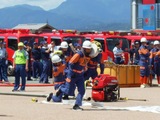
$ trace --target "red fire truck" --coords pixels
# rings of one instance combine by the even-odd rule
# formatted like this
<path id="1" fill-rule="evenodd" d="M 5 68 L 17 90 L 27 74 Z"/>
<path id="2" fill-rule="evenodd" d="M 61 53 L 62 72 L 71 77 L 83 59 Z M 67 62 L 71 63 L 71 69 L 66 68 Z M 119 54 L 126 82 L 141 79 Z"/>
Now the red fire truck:
<path id="1" fill-rule="evenodd" d="M 12 64 L 13 66 L 13 61 L 12 57 L 14 53 L 14 51 L 18 49 L 18 42 L 21 42 L 28 41 L 31 47 L 35 41 L 39 43 L 44 40 L 44 38 L 39 36 L 35 34 L 32 34 L 28 31 L 30 30 L 24 29 L 1 29 L 0 32 L 0 41 L 6 42 L 6 47 L 8 54 L 8 71 L 7 69 L 8 75 L 13 75 L 14 73 L 13 68 Z"/>
<path id="2" fill-rule="evenodd" d="M 55 31 L 51 32 L 53 33 L 42 33 L 38 35 L 44 37 L 44 38 L 48 43 L 52 43 L 50 42 L 54 41 L 56 46 L 59 46 L 62 41 L 67 41 L 69 43 L 73 43 L 71 44 L 77 43 L 82 44 L 85 39 L 85 37 L 76 33 L 78 32 L 75 30 L 57 30 Z"/>
<path id="3" fill-rule="evenodd" d="M 129 59 L 128 55 L 129 56 L 128 54 L 129 44 L 128 40 L 124 37 L 123 36 L 119 36 L 119 33 L 117 32 L 112 31 L 109 31 L 105 32 L 99 32 L 101 33 L 97 32 L 80 32 L 80 34 L 86 37 L 86 39 L 91 41 L 95 40 L 101 43 L 102 45 L 103 53 L 102 51 L 104 61 L 105 60 L 109 60 L 114 61 L 114 59 L 113 48 L 114 48 L 116 43 L 120 43 L 121 47 L 124 52 L 125 58 L 125 64 L 128 64 Z"/>
<path id="4" fill-rule="evenodd" d="M 132 32 L 128 34 L 123 36 L 124 37 L 129 41 L 130 48 L 132 48 L 132 45 L 130 44 L 137 42 L 135 41 L 139 41 L 140 43 L 140 39 L 143 37 L 145 37 L 147 39 L 148 43 L 148 45 L 152 45 L 150 43 L 155 41 L 156 40 L 160 41 L 160 36 L 157 36 L 159 35 L 155 32 L 151 32 L 147 31 L 146 32 L 144 31 L 140 31 L 142 32 L 138 32 L 134 33 L 136 32 L 132 33 Z"/>

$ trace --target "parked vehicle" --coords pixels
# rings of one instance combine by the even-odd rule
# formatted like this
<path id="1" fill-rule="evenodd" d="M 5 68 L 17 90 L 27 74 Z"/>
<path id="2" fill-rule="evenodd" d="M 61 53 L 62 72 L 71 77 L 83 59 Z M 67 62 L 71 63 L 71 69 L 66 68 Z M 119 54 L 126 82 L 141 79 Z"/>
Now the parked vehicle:
<path id="1" fill-rule="evenodd" d="M 8 71 L 7 69 L 8 75 L 12 75 L 14 74 L 13 65 L 13 61 L 12 57 L 14 53 L 18 48 L 18 42 L 21 42 L 28 41 L 29 45 L 32 46 L 33 46 L 33 42 L 35 42 L 35 41 L 39 43 L 44 40 L 44 38 L 35 34 L 31 34 L 29 30 L 27 29 L 1 29 L 0 32 L 0 41 L 6 42 L 6 49 L 9 54 L 8 55 Z"/>

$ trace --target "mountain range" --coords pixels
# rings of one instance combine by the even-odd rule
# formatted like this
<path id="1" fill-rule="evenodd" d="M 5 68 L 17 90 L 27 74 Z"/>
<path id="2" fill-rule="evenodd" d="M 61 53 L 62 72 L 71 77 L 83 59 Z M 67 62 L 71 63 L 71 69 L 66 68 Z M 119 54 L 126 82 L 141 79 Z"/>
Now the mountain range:
<path id="1" fill-rule="evenodd" d="M 123 2 L 120 0 L 66 0 L 66 1 L 56 8 L 47 11 L 41 8 L 42 7 L 28 5 L 26 4 L 13 6 L 0 9 L 0 27 L 3 28 L 12 28 L 19 24 L 36 23 L 48 23 L 54 27 L 58 29 L 67 29 L 88 30 L 117 30 L 121 29 L 122 30 L 126 30 L 130 29 L 130 13 L 131 15 L 130 6 L 130 0 L 123 0 Z"/>

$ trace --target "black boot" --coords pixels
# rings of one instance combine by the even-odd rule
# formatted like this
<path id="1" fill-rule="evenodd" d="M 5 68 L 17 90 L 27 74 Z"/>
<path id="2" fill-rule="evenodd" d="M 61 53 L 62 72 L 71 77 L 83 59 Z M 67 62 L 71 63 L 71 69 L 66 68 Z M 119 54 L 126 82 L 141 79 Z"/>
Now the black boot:
<path id="1" fill-rule="evenodd" d="M 48 102 L 52 99 L 53 93 L 50 93 L 47 97 L 47 102 Z"/>
<path id="2" fill-rule="evenodd" d="M 73 107 L 73 110 L 83 110 L 83 108 L 80 108 L 79 105 L 75 104 Z"/>
<path id="3" fill-rule="evenodd" d="M 68 95 L 64 95 L 63 100 L 69 100 L 69 99 Z"/>
<path id="4" fill-rule="evenodd" d="M 56 92 L 56 96 L 58 97 L 62 92 L 60 89 Z"/>

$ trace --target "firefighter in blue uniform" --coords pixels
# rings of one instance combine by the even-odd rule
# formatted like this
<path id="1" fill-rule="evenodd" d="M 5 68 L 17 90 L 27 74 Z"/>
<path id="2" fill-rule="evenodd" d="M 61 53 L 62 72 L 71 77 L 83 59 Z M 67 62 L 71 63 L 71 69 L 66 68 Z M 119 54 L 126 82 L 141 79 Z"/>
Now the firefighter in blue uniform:
<path id="1" fill-rule="evenodd" d="M 18 50 L 16 51 L 15 52 L 12 58 L 14 59 L 13 62 L 13 67 L 15 70 L 15 80 L 14 89 L 11 91 L 15 92 L 13 91 L 18 91 L 18 89 L 20 85 L 20 76 L 22 80 L 22 84 L 20 90 L 21 91 L 25 91 L 26 79 L 26 71 L 28 71 L 28 55 L 27 51 L 24 50 L 23 47 L 24 49 L 24 44 L 21 42 L 19 42 L 18 45 Z"/>
<path id="2" fill-rule="evenodd" d="M 157 80 L 159 88 L 160 86 L 160 48 L 159 50 L 156 54 L 154 58 L 154 67 L 155 73 L 157 76 Z"/>
<path id="3" fill-rule="evenodd" d="M 86 69 L 88 63 L 90 59 L 89 54 L 90 54 L 92 49 L 92 45 L 90 41 L 84 41 L 82 46 L 82 50 L 77 52 L 77 53 L 73 55 L 73 56 L 70 60 L 68 66 L 69 66 L 69 70 L 67 76 L 67 81 L 71 81 L 70 84 L 70 90 L 68 91 L 74 91 L 75 87 L 74 87 L 76 84 L 78 91 L 78 96 L 77 94 L 75 105 L 73 107 L 74 110 L 81 110 L 83 109 L 79 107 L 82 105 L 82 101 L 84 93 L 85 93 L 84 82 L 84 72 Z"/>
<path id="4" fill-rule="evenodd" d="M 153 49 L 151 49 L 150 54 L 150 62 L 151 68 L 150 72 L 149 81 L 150 85 L 152 85 L 152 79 L 154 78 L 155 74 L 156 71 L 154 71 L 154 67 L 157 67 L 155 66 L 154 65 L 154 58 L 156 54 L 159 50 L 159 41 L 154 41 L 153 45 L 154 45 Z M 157 80 L 158 82 L 158 79 Z"/>
<path id="5" fill-rule="evenodd" d="M 0 82 L 1 80 L 1 83 L 3 78 L 4 82 L 8 83 L 9 81 L 8 82 L 7 71 L 7 67 L 6 63 L 8 55 L 8 54 L 6 50 L 3 46 L 3 42 L 1 40 L 0 42 Z"/>
<path id="6" fill-rule="evenodd" d="M 133 58 L 135 51 L 135 43 L 130 44 L 132 45 L 132 47 L 129 51 L 130 57 L 130 63 L 132 66 L 133 62 Z"/>
<path id="7" fill-rule="evenodd" d="M 39 83 L 49 83 L 48 79 L 49 71 L 49 62 L 50 58 L 49 53 L 50 55 L 51 48 L 48 48 L 48 45 L 46 41 L 44 41 L 43 46 L 41 49 L 41 57 L 43 66 L 42 70 L 42 74 L 41 74 Z"/>
<path id="8" fill-rule="evenodd" d="M 66 66 L 65 65 L 62 61 L 60 57 L 59 56 L 55 54 L 55 55 L 52 56 L 53 69 L 54 83 L 54 89 L 57 91 L 55 95 L 52 94 L 54 93 L 50 93 L 48 97 L 47 98 L 48 103 L 51 99 L 55 102 L 60 102 L 62 101 L 62 97 L 63 95 L 68 93 L 69 89 L 69 84 L 65 79 L 65 75 L 64 70 Z"/>
<path id="9" fill-rule="evenodd" d="M 159 84 L 159 78 L 157 72 L 158 74 L 158 68 L 157 70 L 158 64 L 155 63 L 157 63 L 157 59 L 158 58 L 154 59 L 156 55 L 159 50 L 159 41 L 155 40 L 157 41 L 154 41 L 153 45 L 154 45 L 153 49 L 151 49 L 150 54 L 150 65 L 152 65 L 150 77 L 149 81 L 150 79 L 149 83 L 150 81 L 150 85 L 152 85 L 152 80 L 154 77 L 156 73 L 157 76 L 157 81 Z"/>
<path id="10" fill-rule="evenodd" d="M 150 73 L 150 69 L 149 60 L 150 53 L 147 46 L 147 39 L 144 37 L 142 37 L 140 41 L 141 41 L 141 45 L 139 49 L 140 61 L 139 59 L 140 71 L 140 78 L 141 86 L 139 87 L 143 88 L 147 87 L 147 81 Z"/>
<path id="11" fill-rule="evenodd" d="M 133 63 L 134 65 L 138 65 L 139 63 L 139 58 L 140 60 L 139 54 L 138 50 L 139 51 L 140 44 L 137 40 L 135 43 L 135 49 L 133 55 Z"/>
<path id="12" fill-rule="evenodd" d="M 28 58 L 29 56 L 28 63 L 28 69 L 27 73 L 26 77 L 27 75 L 27 79 L 28 81 L 32 80 L 31 77 L 31 70 L 32 72 L 31 67 L 31 48 L 32 50 L 31 46 L 30 46 L 28 41 L 24 41 L 24 51 L 25 49 L 28 53 Z"/>
<path id="13" fill-rule="evenodd" d="M 33 60 L 32 64 L 33 78 L 33 80 L 37 80 L 37 78 L 41 76 L 42 70 L 42 63 L 40 62 L 41 58 L 41 50 L 42 49 L 38 48 L 38 43 L 36 42 L 33 43 L 33 48 L 31 54 L 32 52 L 32 62 Z"/>
<path id="14" fill-rule="evenodd" d="M 103 74 L 104 70 L 104 61 L 102 55 L 101 51 L 100 53 L 101 48 L 101 44 L 99 42 L 95 41 L 93 41 L 92 47 L 93 49 L 90 55 L 91 58 L 89 62 L 88 63 L 87 67 L 89 68 L 87 70 L 84 74 L 85 80 L 87 80 L 91 77 L 93 79 L 97 77 L 98 75 L 97 68 L 99 63 L 100 68 L 100 72 L 101 70 L 100 74 Z"/>
<path id="15" fill-rule="evenodd" d="M 66 63 L 66 67 L 68 67 L 68 63 L 71 58 L 73 55 L 73 53 L 71 49 L 66 41 L 65 41 L 61 42 L 61 44 L 59 50 L 63 51 L 62 52 L 61 59 L 64 60 L 62 61 Z"/>

